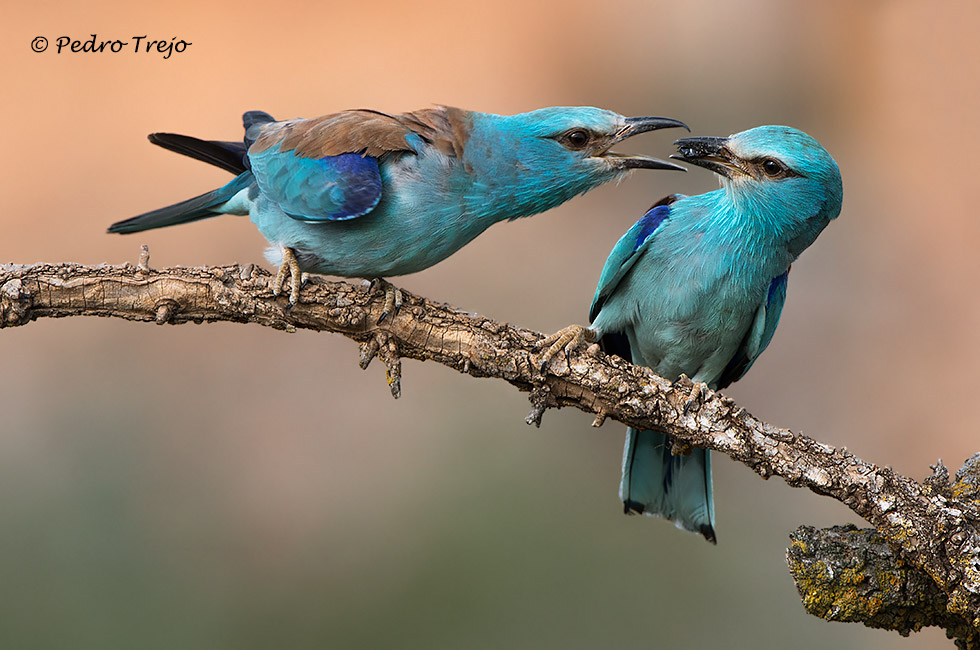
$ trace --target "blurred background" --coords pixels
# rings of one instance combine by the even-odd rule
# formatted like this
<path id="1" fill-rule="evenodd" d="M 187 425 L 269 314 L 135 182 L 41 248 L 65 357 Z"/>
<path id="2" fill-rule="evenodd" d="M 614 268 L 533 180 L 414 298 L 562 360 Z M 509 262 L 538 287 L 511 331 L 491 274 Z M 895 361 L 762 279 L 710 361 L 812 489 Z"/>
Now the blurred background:
<path id="1" fill-rule="evenodd" d="M 950 644 L 935 628 L 911 637 L 821 621 L 805 615 L 784 562 L 787 534 L 798 525 L 856 521 L 845 507 L 716 457 L 717 548 L 656 519 L 623 516 L 617 497 L 623 426 L 590 429 L 591 415 L 549 410 L 539 431 L 524 425 L 528 399 L 502 382 L 475 380 L 438 365 L 406 362 L 403 399 L 391 400 L 380 365 L 359 371 L 356 346 L 341 337 L 228 324 L 168 327 L 95 319 L 45 320 L 0 333 L 0 645 L 11 648 L 536 648 L 663 647 L 928 648 Z M 396 113 L 440 103 L 509 114 L 549 105 L 597 105 L 628 115 L 666 115 L 687 121 L 696 135 L 725 135 L 768 122 L 793 125 L 814 135 L 838 159 L 845 180 L 844 212 L 794 266 L 781 326 L 767 353 L 729 394 L 755 414 L 921 480 L 940 457 L 954 470 L 979 447 L 980 412 L 973 406 L 980 304 L 976 290 L 980 225 L 972 201 L 980 127 L 976 2 L 593 1 L 399 2 L 70 3 L 38 1 L 9 10 L 1 27 L 5 155 L 0 162 L 0 262 L 123 263 L 149 243 L 153 267 L 261 262 L 265 241 L 245 219 L 224 218 L 122 238 L 103 233 L 111 222 L 212 189 L 229 179 L 223 171 L 152 147 L 144 136 L 159 129 L 216 139 L 239 139 L 241 112 L 259 108 L 285 119 L 365 106 Z M 530 219 L 493 228 L 448 261 L 395 282 L 417 293 L 542 332 L 585 321 L 599 271 L 614 241 L 655 201 L 671 192 L 698 193 L 718 187 L 708 171 L 642 172 Z M 100 39 L 191 41 L 184 53 L 55 54 L 57 36 L 86 40 L 94 31 Z M 661 132 L 630 140 L 629 150 L 667 155 L 678 132 Z M 52 44 L 43 54 L 30 49 L 38 34 Z"/>

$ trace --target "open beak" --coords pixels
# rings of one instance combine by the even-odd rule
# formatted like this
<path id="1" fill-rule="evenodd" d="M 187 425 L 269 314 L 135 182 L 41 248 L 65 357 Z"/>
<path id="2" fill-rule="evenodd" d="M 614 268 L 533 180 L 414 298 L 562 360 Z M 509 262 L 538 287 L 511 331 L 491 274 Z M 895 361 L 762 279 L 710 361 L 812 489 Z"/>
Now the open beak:
<path id="1" fill-rule="evenodd" d="M 641 154 L 629 155 L 607 150 L 597 155 L 621 169 L 653 169 L 687 171 L 684 167 L 673 163 Z M 611 145 L 615 144 L 638 134 L 666 128 L 683 128 L 690 131 L 686 124 L 677 120 L 661 117 L 630 117 L 625 120 L 626 126 L 617 133 Z"/>
<path id="2" fill-rule="evenodd" d="M 678 147 L 678 153 L 669 156 L 674 159 L 682 160 L 691 164 L 703 167 L 727 178 L 732 178 L 734 174 L 744 175 L 748 173 L 740 166 L 740 160 L 726 147 L 730 139 L 719 137 L 692 137 L 675 140 L 674 144 Z"/>

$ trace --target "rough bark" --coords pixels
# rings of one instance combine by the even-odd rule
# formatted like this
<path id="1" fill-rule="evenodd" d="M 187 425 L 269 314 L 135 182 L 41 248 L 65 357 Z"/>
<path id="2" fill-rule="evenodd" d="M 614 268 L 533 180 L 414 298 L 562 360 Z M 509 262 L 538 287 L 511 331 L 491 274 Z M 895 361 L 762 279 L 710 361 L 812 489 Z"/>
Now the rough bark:
<path id="1" fill-rule="evenodd" d="M 937 626 L 945 629 L 949 638 L 955 639 L 957 646 L 966 650 L 980 648 L 980 633 L 966 617 L 952 611 L 949 605 L 949 597 L 925 571 L 906 562 L 883 535 L 874 529 L 862 529 L 849 525 L 821 529 L 801 525 L 791 536 L 792 543 L 787 552 L 787 561 L 806 610 L 811 614 L 830 621 L 861 622 L 870 627 L 894 630 L 905 636 L 924 627 Z M 933 475 L 925 480 L 925 490 L 950 500 L 966 502 L 975 507 L 980 504 L 980 452 L 971 457 L 956 474 L 954 483 L 950 485 L 948 472 L 941 462 L 933 467 Z"/>
<path id="2" fill-rule="evenodd" d="M 672 435 L 677 452 L 693 445 L 723 453 L 765 477 L 780 476 L 791 486 L 804 487 L 842 502 L 876 528 L 878 548 L 884 543 L 896 553 L 889 561 L 895 571 L 912 567 L 929 578 L 944 597 L 948 619 L 931 618 L 930 623 L 944 626 L 966 647 L 976 647 L 976 631 L 980 629 L 980 540 L 978 503 L 939 472 L 923 484 L 862 460 L 846 451 L 758 420 L 728 398 L 683 378 L 673 382 L 598 350 L 597 345 L 557 356 L 544 373 L 538 369 L 536 343 L 543 335 L 406 293 L 401 311 L 378 325 L 385 299 L 364 287 L 312 277 L 302 291 L 302 302 L 288 310 L 286 298 L 273 296 L 270 273 L 251 265 L 150 270 L 146 250 L 138 265 L 88 267 L 74 264 L 0 265 L 0 328 L 24 325 L 41 317 L 102 316 L 163 323 L 227 321 L 258 324 L 289 331 L 301 328 L 339 333 L 360 343 L 360 365 L 365 368 L 376 355 L 385 364 L 392 395 L 401 394 L 401 357 L 435 361 L 473 376 L 503 379 L 529 395 L 532 406 L 527 422 L 539 424 L 546 408 L 572 406 L 595 415 L 594 427 L 611 418 L 640 429 L 656 428 Z M 819 548 L 798 532 L 793 549 Z M 913 623 L 904 622 L 891 629 L 915 629 Z M 807 578 L 800 586 L 805 599 L 810 590 Z M 836 587 L 818 586 L 828 594 Z M 791 549 L 790 559 L 803 557 Z"/>
<path id="3" fill-rule="evenodd" d="M 906 563 L 895 553 L 885 537 L 873 529 L 860 529 L 852 525 L 822 529 L 803 525 L 791 535 L 792 543 L 787 552 L 787 561 L 807 612 L 828 621 L 859 622 L 870 627 L 897 631 L 904 636 L 928 626 L 941 626 L 960 648 L 969 649 L 980 647 L 978 633 L 965 618 L 949 612 L 949 598 L 926 573 Z"/>

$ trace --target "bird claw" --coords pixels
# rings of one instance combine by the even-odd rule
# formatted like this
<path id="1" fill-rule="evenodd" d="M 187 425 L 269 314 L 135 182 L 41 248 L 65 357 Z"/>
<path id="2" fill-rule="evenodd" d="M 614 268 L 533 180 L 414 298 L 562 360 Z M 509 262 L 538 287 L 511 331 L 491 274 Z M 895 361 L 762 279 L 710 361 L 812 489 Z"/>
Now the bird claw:
<path id="1" fill-rule="evenodd" d="M 542 339 L 535 344 L 536 348 L 540 349 L 548 346 L 538 359 L 538 370 L 543 372 L 552 358 L 559 353 L 563 351 L 569 352 L 574 350 L 584 343 L 595 343 L 597 339 L 595 331 L 589 328 L 578 325 L 571 325 Z"/>
<path id="2" fill-rule="evenodd" d="M 283 247 L 282 252 L 282 262 L 273 284 L 273 294 L 276 298 L 281 294 L 284 283 L 288 280 L 290 290 L 289 295 L 288 309 L 299 303 L 300 290 L 307 280 L 306 274 L 301 271 L 294 250 L 288 247 Z"/>
<path id="3" fill-rule="evenodd" d="M 403 302 L 403 296 L 401 290 L 385 280 L 381 278 L 375 278 L 371 280 L 369 292 L 373 293 L 383 289 L 385 296 L 385 301 L 381 316 L 378 319 L 377 324 L 381 325 L 390 315 L 393 319 L 399 312 Z"/>
<path id="4" fill-rule="evenodd" d="M 705 394 L 709 387 L 703 382 L 696 381 L 693 385 L 690 393 L 682 409 L 684 416 L 688 415 L 691 409 L 697 404 L 703 401 Z"/>

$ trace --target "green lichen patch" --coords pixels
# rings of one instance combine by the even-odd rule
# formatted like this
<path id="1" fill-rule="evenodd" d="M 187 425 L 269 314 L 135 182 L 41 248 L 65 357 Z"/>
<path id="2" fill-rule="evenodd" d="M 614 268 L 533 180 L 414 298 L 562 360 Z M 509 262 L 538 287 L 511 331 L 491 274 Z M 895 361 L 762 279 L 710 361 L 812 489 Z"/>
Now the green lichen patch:
<path id="1" fill-rule="evenodd" d="M 950 613 L 946 596 L 926 574 L 910 566 L 894 555 L 886 537 L 873 529 L 861 529 L 849 524 L 820 530 L 812 527 L 801 527 L 791 535 L 791 544 L 787 552 L 788 564 L 807 612 L 829 621 L 860 622 L 870 627 L 897 631 L 904 636 L 928 626 L 942 626 L 961 648 L 980 648 L 976 631 L 963 617 Z"/>

